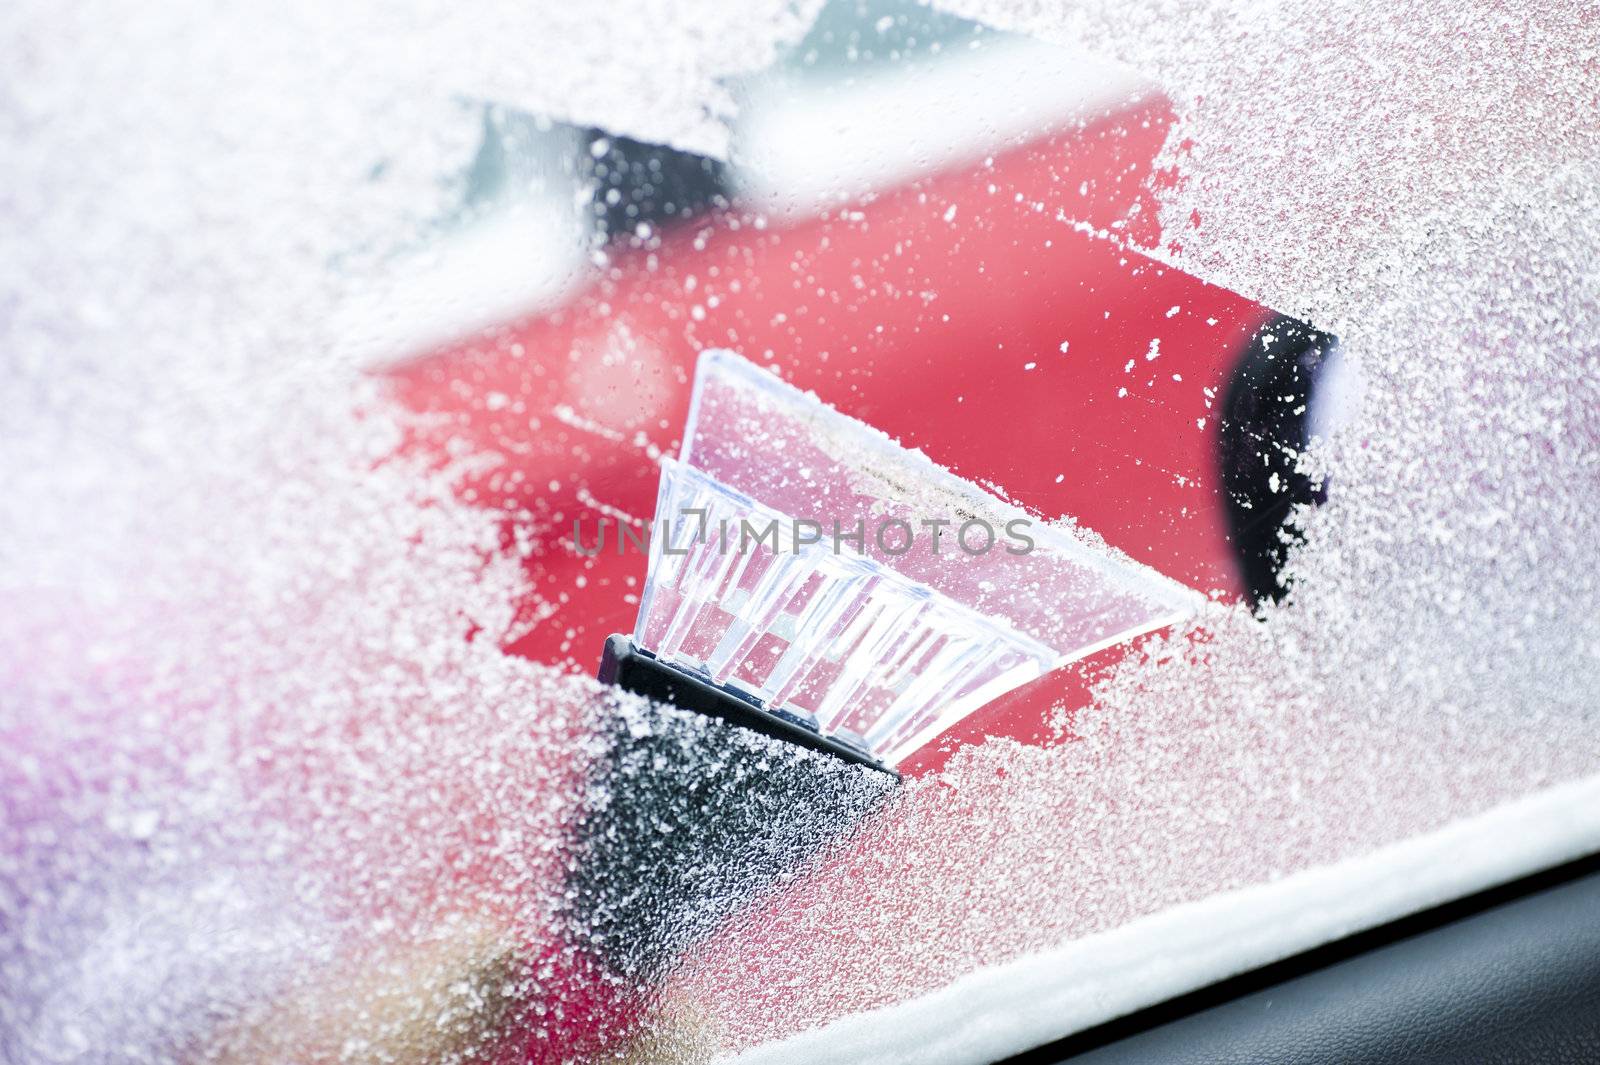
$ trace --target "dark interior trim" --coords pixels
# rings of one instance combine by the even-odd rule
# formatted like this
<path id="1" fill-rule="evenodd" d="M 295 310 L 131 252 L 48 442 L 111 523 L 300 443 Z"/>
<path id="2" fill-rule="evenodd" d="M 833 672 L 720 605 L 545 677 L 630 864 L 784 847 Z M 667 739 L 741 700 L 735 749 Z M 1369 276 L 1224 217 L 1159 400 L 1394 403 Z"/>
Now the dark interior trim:
<path id="1" fill-rule="evenodd" d="M 1173 1024 L 1261 992 L 1268 991 L 1339 964 L 1482 915 L 1586 878 L 1594 878 L 1593 886 L 1600 893 L 1600 855 L 1592 855 L 1515 880 L 1336 941 L 1085 1030 L 1006 1060 L 1001 1065 L 1054 1065 L 1166 1025 Z M 1594 969 L 1600 975 L 1600 957 L 1594 958 Z M 1558 937 L 1565 929 L 1550 929 Z"/>

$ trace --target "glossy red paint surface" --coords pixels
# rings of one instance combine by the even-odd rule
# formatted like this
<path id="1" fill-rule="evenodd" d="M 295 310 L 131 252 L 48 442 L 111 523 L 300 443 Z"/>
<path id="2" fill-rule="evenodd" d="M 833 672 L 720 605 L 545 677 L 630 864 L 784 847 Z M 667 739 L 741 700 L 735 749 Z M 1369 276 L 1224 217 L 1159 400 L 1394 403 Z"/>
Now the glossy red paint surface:
<path id="1" fill-rule="evenodd" d="M 417 444 L 442 456 L 497 456 L 495 464 L 463 479 L 465 498 L 505 511 L 505 542 L 526 552 L 528 587 L 510 652 L 589 673 L 607 634 L 632 629 L 646 558 L 610 539 L 593 558 L 574 550 L 575 523 L 591 548 L 603 515 L 648 519 L 654 508 L 658 454 L 675 452 L 687 411 L 694 361 L 705 347 L 731 348 L 968 478 L 994 488 L 1042 518 L 1071 517 L 1132 557 L 1196 588 L 1234 596 L 1239 591 L 1216 469 L 1217 416 L 1222 387 L 1243 345 L 1268 314 L 1265 308 L 1131 251 L 1161 241 L 1149 196 L 1152 163 L 1166 136 L 1170 112 L 1156 99 L 889 191 L 864 203 L 780 227 L 732 212 L 665 235 L 657 248 L 618 251 L 589 286 L 561 309 L 506 324 L 404 364 L 390 374 L 402 402 L 431 417 Z M 1068 667 L 989 706 L 914 761 L 913 772 L 934 768 L 958 745 L 998 734 L 1046 743 L 1050 709 L 1087 700 L 1086 670 Z"/>

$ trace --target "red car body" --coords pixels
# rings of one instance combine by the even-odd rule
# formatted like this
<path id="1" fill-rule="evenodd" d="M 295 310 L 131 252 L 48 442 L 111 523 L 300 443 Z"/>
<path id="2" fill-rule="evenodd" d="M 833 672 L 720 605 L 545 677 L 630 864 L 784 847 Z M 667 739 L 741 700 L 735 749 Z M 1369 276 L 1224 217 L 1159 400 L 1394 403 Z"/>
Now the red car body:
<path id="1" fill-rule="evenodd" d="M 405 363 L 390 374 L 401 400 L 427 416 L 417 444 L 437 454 L 495 456 L 494 464 L 463 479 L 464 497 L 505 513 L 505 542 L 525 550 L 528 594 L 518 608 L 524 626 L 506 646 L 511 653 L 589 673 L 608 633 L 631 630 L 646 558 L 609 547 L 591 558 L 574 550 L 574 522 L 589 530 L 601 515 L 649 518 L 657 490 L 656 454 L 675 451 L 688 406 L 694 360 L 705 347 L 731 348 L 970 479 L 989 486 L 1045 519 L 1068 516 L 1134 558 L 1194 587 L 1232 597 L 1242 591 L 1218 476 L 1218 399 L 1246 341 L 1271 313 L 1260 305 L 1172 269 L 1133 249 L 1182 239 L 1159 231 L 1148 189 L 1171 115 L 1164 100 L 1150 98 L 971 163 L 921 177 L 858 204 L 783 226 L 732 209 L 670 230 L 647 246 L 616 249 L 593 281 L 562 307 L 507 323 Z M 1042 743 L 1050 710 L 1085 698 L 1085 667 L 1058 671 L 988 706 L 911 762 L 912 773 L 935 767 L 960 743 L 1002 734 Z M 1111 649 L 1087 666 L 1115 659 L 1124 649 Z"/>

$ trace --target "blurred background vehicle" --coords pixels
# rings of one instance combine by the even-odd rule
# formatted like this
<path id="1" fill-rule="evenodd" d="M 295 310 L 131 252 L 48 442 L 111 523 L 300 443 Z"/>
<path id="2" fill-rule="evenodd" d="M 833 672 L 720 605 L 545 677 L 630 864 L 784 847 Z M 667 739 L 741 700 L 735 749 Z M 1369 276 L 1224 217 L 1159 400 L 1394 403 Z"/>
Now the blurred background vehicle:
<path id="1" fill-rule="evenodd" d="M 1319 498 L 1319 487 L 1297 469 L 1316 381 L 1332 345 L 1324 335 L 1146 256 L 1161 243 L 1148 194 L 1172 113 L 1156 89 L 1105 63 L 910 4 L 832 3 L 780 68 L 742 85 L 729 162 L 490 107 L 467 210 L 440 255 L 478 292 L 482 275 L 526 276 L 534 248 L 566 248 L 566 270 L 547 267 L 516 298 L 451 308 L 463 338 L 411 356 L 389 372 L 399 396 L 430 419 L 424 446 L 505 457 L 463 483 L 467 498 L 505 512 L 506 538 L 526 551 L 531 598 L 513 652 L 586 672 L 606 634 L 630 628 L 644 567 L 640 555 L 573 551 L 573 524 L 608 514 L 641 524 L 653 512 L 659 455 L 677 447 L 694 360 L 705 347 L 728 347 L 1047 520 L 1067 518 L 1164 574 L 1218 597 L 1276 598 L 1290 511 Z M 1041 742 L 1048 709 L 1081 693 L 1082 667 L 1051 677 L 969 721 L 964 738 L 1003 734 Z M 927 768 L 941 763 L 950 744 L 929 752 Z"/>

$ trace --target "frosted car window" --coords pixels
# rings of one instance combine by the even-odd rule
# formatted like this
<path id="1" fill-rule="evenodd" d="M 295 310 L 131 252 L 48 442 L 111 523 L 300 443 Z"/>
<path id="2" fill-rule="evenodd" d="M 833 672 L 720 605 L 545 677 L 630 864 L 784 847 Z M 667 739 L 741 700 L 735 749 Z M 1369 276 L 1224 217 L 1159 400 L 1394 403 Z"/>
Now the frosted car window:
<path id="1" fill-rule="evenodd" d="M 1332 2 L 1084 4 L 686 1 L 669 5 L 517 3 L 393 10 L 295 1 L 261 10 L 11 4 L 0 74 L 7 251 L 0 274 L 0 1058 L 12 1062 L 517 1059 L 987 1061 L 1388 917 L 1596 849 L 1597 383 L 1600 150 L 1590 13 L 1562 4 L 1520 21 L 1493 10 Z M 986 701 L 901 761 L 902 781 L 603 687 L 591 678 L 607 636 L 632 631 L 646 593 L 642 531 L 683 448 L 698 355 L 727 349 L 1007 507 L 1092 535 L 1158 586 L 1193 589 L 1195 610 L 1085 656 Z M 1077 616 L 997 581 L 976 602 L 1040 644 Z"/>

